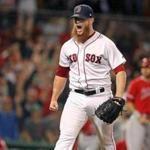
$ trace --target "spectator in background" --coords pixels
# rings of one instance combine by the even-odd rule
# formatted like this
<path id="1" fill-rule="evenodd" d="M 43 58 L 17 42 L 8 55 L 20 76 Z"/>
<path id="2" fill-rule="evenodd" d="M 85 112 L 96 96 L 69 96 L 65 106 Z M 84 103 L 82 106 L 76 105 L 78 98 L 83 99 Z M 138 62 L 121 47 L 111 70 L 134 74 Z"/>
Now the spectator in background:
<path id="1" fill-rule="evenodd" d="M 18 3 L 18 15 L 19 13 L 18 22 L 18 28 L 22 28 L 22 26 L 29 35 L 33 30 L 34 22 L 34 16 L 37 11 L 37 1 L 35 0 L 19 0 Z"/>
<path id="2" fill-rule="evenodd" d="M 59 123 L 58 123 L 60 116 L 59 114 L 53 114 L 48 117 L 44 118 L 42 118 L 42 106 L 36 103 L 32 105 L 30 111 L 30 115 L 25 121 L 22 132 L 21 133 L 21 137 L 24 141 L 28 142 L 32 142 L 36 141 L 41 142 L 47 142 L 52 144 L 56 144 L 55 143 L 58 138 L 58 127 Z M 60 112 L 61 114 L 61 111 Z"/>
<path id="3" fill-rule="evenodd" d="M 14 109 L 13 106 L 13 102 L 11 98 L 6 96 L 5 97 L 4 96 L 2 100 L 1 98 L 2 104 L 1 102 L 2 106 L 0 107 L 2 107 L 0 111 L 0 137 L 4 138 L 5 139 L 17 140 L 19 137 L 20 132 L 19 131 L 19 124 L 18 120 L 17 113 Z"/>
<path id="4" fill-rule="evenodd" d="M 45 131 L 44 126 L 42 120 L 42 112 L 41 105 L 35 103 L 35 104 L 32 105 L 30 109 L 30 116 L 26 117 L 28 118 L 26 119 L 24 124 L 22 134 L 21 132 L 22 138 L 23 140 L 29 142 L 37 141 L 41 142 L 45 139 L 42 137 L 45 137 Z"/>
<path id="5" fill-rule="evenodd" d="M 127 92 L 127 106 L 128 110 L 132 113 L 132 115 L 128 121 L 127 123 L 126 130 L 126 137 L 127 149 L 130 150 L 139 150 L 143 149 L 144 150 L 148 150 L 150 149 L 150 145 L 149 141 L 150 137 L 150 57 L 146 57 L 142 59 L 141 68 L 141 75 L 132 80 L 129 85 Z"/>
<path id="6" fill-rule="evenodd" d="M 38 91 L 36 87 L 32 86 L 30 86 L 27 90 L 26 96 L 25 96 L 23 100 L 21 100 L 21 105 L 23 109 L 23 115 L 24 113 L 23 119 L 27 119 L 25 118 L 30 117 L 33 108 L 34 111 L 34 105 L 37 104 L 41 106 L 42 106 L 42 103 L 38 96 Z"/>

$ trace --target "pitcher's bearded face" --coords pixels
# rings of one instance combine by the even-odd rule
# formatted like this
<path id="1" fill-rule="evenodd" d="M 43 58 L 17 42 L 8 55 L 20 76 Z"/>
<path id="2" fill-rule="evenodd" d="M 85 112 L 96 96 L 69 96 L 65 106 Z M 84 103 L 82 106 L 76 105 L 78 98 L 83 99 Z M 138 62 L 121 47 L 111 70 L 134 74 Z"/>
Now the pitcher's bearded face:
<path id="1" fill-rule="evenodd" d="M 88 39 L 90 32 L 90 26 L 88 21 L 86 20 L 76 19 L 75 17 L 72 31 L 72 37 L 73 37 L 79 42 L 84 42 Z"/>

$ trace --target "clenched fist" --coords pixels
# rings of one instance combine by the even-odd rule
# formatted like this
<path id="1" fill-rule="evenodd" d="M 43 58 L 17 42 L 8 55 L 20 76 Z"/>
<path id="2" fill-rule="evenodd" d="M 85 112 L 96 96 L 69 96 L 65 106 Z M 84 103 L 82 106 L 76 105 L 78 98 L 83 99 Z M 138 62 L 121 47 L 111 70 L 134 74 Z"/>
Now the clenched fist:
<path id="1" fill-rule="evenodd" d="M 57 111 L 58 109 L 58 102 L 57 101 L 53 101 L 53 99 L 50 103 L 49 109 L 53 111 Z"/>

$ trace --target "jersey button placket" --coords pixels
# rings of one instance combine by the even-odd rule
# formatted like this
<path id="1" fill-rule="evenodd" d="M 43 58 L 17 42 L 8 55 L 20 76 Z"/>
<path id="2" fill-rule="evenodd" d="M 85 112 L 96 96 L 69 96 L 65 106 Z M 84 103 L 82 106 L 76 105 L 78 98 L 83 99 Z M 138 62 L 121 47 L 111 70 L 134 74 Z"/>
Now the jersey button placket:
<path id="1" fill-rule="evenodd" d="M 78 58 L 79 64 L 79 68 L 80 74 L 79 81 L 82 85 L 82 87 L 85 87 L 86 85 L 85 81 L 84 68 L 84 47 L 85 46 L 81 45 L 79 47 L 79 54 Z"/>

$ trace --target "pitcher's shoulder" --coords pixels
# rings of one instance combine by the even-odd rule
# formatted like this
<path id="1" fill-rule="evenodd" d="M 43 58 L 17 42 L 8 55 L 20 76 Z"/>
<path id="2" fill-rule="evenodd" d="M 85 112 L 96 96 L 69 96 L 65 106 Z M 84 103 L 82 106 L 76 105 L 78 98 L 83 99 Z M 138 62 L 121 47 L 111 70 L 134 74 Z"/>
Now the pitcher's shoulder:
<path id="1" fill-rule="evenodd" d="M 101 34 L 102 37 L 104 41 L 106 41 L 108 43 L 114 43 L 114 41 L 105 35 L 103 34 Z"/>
<path id="2" fill-rule="evenodd" d="M 70 46 L 75 43 L 74 42 L 73 38 L 71 38 L 65 42 L 65 43 L 61 46 L 66 47 Z"/>
<path id="3" fill-rule="evenodd" d="M 99 36 L 98 40 L 108 43 L 114 43 L 110 38 L 103 34 L 97 31 L 96 34 L 99 35 Z"/>

